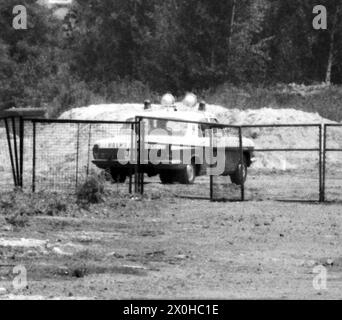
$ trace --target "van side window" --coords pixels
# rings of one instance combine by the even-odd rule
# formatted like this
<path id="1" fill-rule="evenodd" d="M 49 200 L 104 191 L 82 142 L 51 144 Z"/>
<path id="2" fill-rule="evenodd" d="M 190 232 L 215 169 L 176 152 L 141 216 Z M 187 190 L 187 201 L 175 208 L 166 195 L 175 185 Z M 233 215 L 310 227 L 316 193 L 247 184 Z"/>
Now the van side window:
<path id="1" fill-rule="evenodd" d="M 210 129 L 210 126 L 206 124 L 200 124 L 199 127 L 199 137 L 205 137 L 206 130 Z M 203 119 L 199 122 L 208 122 L 208 120 L 207 119 Z"/>

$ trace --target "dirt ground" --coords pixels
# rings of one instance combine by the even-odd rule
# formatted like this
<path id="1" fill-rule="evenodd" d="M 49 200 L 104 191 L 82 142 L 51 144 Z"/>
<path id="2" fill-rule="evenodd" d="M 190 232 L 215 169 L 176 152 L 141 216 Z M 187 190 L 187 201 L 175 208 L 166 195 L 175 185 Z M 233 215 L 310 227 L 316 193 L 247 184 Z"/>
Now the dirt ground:
<path id="1" fill-rule="evenodd" d="M 74 198 L 43 194 L 25 195 L 1 194 L 0 199 L 0 288 L 4 288 L 1 299 L 190 299 L 342 299 L 341 205 L 337 203 L 324 204 L 299 202 L 276 201 L 277 195 L 285 200 L 299 194 L 299 199 L 318 198 L 315 176 L 297 177 L 271 174 L 260 177 L 251 176 L 246 187 L 248 202 L 210 202 L 206 200 L 193 198 L 192 193 L 207 195 L 208 185 L 203 177 L 190 189 L 179 185 L 163 186 L 155 179 L 148 181 L 145 187 L 147 196 L 143 199 L 119 197 L 115 186 L 110 186 L 102 203 L 86 207 L 77 205 Z M 327 290 L 316 291 L 313 286 L 314 268 L 318 265 L 325 265 L 328 273 Z M 16 291 L 13 286 L 13 266 L 23 265 L 27 271 L 27 287 Z M 31 210 L 28 219 L 9 218 L 9 213 L 20 210 L 11 201 L 26 202 Z M 229 186 L 229 191 L 238 196 L 240 190 Z M 221 193 L 227 188 L 221 185 Z"/>

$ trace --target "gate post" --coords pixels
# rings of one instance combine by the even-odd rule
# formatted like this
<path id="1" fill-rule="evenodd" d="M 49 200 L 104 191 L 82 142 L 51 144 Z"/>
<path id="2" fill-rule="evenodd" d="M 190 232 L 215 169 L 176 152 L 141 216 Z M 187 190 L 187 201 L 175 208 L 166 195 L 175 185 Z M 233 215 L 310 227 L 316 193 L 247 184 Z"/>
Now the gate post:
<path id="1" fill-rule="evenodd" d="M 212 166 L 213 162 L 213 149 L 214 151 L 213 142 L 213 130 L 211 126 L 210 125 L 209 138 L 210 138 L 209 145 L 210 162 L 210 166 Z M 210 169 L 210 201 L 214 201 L 214 190 L 213 186 L 214 182 L 214 178 L 212 173 Z"/>
<path id="2" fill-rule="evenodd" d="M 326 201 L 325 196 L 326 178 L 326 158 L 327 140 L 327 128 L 328 128 L 327 124 L 324 124 L 323 129 L 323 146 L 322 151 L 323 155 L 322 174 L 321 196 L 321 202 L 325 202 Z"/>
<path id="3" fill-rule="evenodd" d="M 241 201 L 245 201 L 245 196 L 244 179 L 244 168 L 243 164 L 244 162 L 243 145 L 242 132 L 242 128 L 243 127 L 239 126 L 239 142 L 240 160 L 240 167 L 241 185 Z"/>
<path id="4" fill-rule="evenodd" d="M 20 116 L 19 119 L 19 166 L 20 170 L 19 177 L 19 185 L 22 189 L 23 187 L 23 175 L 24 167 L 23 169 L 24 163 L 24 122 L 23 117 Z"/>
<path id="5" fill-rule="evenodd" d="M 134 153 L 132 152 L 135 152 L 134 149 L 135 148 L 134 143 L 134 137 L 136 126 L 135 122 L 134 124 L 131 124 L 131 130 L 130 151 L 129 155 L 130 160 L 129 167 L 129 194 L 132 194 L 132 166 L 134 162 Z"/>
<path id="6" fill-rule="evenodd" d="M 75 188 L 77 192 L 78 184 L 79 166 L 79 156 L 80 138 L 80 123 L 78 123 L 77 126 L 77 133 L 76 150 L 76 169 L 75 176 L 76 174 L 75 181 Z"/>
<path id="7" fill-rule="evenodd" d="M 322 146 L 322 125 L 323 124 L 319 125 L 319 202 L 323 202 L 323 196 L 322 179 L 322 151 L 323 153 Z"/>
<path id="8" fill-rule="evenodd" d="M 141 152 L 140 148 L 141 140 L 141 133 L 140 131 L 141 119 L 140 117 L 136 117 L 135 121 L 136 123 L 136 150 L 137 148 L 136 157 L 135 174 L 135 193 L 139 193 L 140 189 L 139 187 L 140 185 L 140 164 Z"/>
<path id="9" fill-rule="evenodd" d="M 88 142 L 88 149 L 87 162 L 86 175 L 88 178 L 89 174 L 90 160 L 91 145 L 92 133 L 92 124 L 89 124 Z"/>
<path id="10" fill-rule="evenodd" d="M 32 122 L 33 128 L 33 147 L 32 158 L 33 156 L 32 163 L 32 192 L 34 193 L 36 190 L 36 122 L 34 121 Z"/>
<path id="11" fill-rule="evenodd" d="M 15 186 L 18 187 L 20 187 L 20 174 L 19 165 L 18 152 L 17 137 L 16 126 L 16 122 L 14 117 L 11 117 L 12 126 L 12 130 L 14 149 L 15 164 L 16 178 L 16 182 Z"/>
<path id="12" fill-rule="evenodd" d="M 145 163 L 145 126 L 143 122 L 141 121 L 144 119 L 140 119 L 139 129 L 140 131 L 140 144 L 141 144 L 139 148 L 140 152 L 140 156 L 142 156 L 143 162 L 142 164 L 144 165 Z M 141 161 L 139 170 L 140 174 L 139 173 L 140 193 L 142 196 L 144 193 L 144 172 L 141 167 Z M 148 162 L 148 157 L 147 160 Z"/>
<path id="13" fill-rule="evenodd" d="M 10 128 L 8 122 L 8 118 L 6 118 L 4 119 L 6 130 L 6 135 L 8 144 L 10 159 L 11 163 L 12 171 L 14 186 L 17 187 L 17 175 L 15 166 L 13 157 L 13 153 L 12 148 L 10 134 Z"/>

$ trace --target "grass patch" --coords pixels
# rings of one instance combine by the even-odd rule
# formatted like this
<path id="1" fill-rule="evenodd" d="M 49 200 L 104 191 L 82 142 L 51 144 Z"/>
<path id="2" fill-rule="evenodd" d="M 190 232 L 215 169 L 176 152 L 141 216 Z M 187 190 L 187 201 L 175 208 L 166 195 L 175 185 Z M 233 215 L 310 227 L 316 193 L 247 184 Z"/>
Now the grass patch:
<path id="1" fill-rule="evenodd" d="M 159 201 L 163 196 L 156 194 L 143 196 L 134 196 L 114 190 L 109 182 L 104 186 L 102 178 L 92 177 L 81 186 L 76 196 L 72 195 L 52 193 L 25 193 L 21 191 L 17 191 L 0 194 L 0 215 L 5 222 L 18 228 L 22 228 L 28 226 L 32 217 L 45 216 L 49 217 L 88 218 L 93 216 L 106 218 L 111 217 L 138 217 L 142 211 L 147 211 L 149 216 L 157 216 L 160 214 Z M 67 226 L 73 223 L 70 221 L 66 222 L 57 220 L 53 220 L 56 228 L 63 229 L 63 225 Z"/>

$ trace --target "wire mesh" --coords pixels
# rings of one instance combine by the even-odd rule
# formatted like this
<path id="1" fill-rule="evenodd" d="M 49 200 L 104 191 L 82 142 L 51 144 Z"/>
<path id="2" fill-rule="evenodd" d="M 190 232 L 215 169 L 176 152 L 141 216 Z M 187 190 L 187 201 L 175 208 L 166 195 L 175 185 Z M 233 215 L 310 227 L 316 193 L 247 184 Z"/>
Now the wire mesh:
<path id="1" fill-rule="evenodd" d="M 252 140 L 255 144 L 255 151 L 254 153 L 256 161 L 250 168 L 246 185 L 246 200 L 273 200 L 306 201 L 319 201 L 321 190 L 322 133 L 320 125 L 270 125 L 268 126 L 245 126 L 243 129 L 243 136 Z"/>
<path id="2" fill-rule="evenodd" d="M 111 170 L 115 162 L 113 155 L 119 147 L 118 144 L 125 135 L 125 130 L 133 124 L 127 123 L 82 122 L 34 121 L 35 131 L 35 137 L 32 139 L 35 146 L 34 151 L 35 155 L 33 169 L 35 171 L 33 182 L 35 191 L 49 190 L 55 192 L 73 192 L 83 183 L 88 175 L 94 173 L 99 174 L 106 171 L 105 178 L 109 183 L 114 184 L 117 190 L 126 190 L 127 186 L 122 180 L 118 181 L 113 178 L 113 170 Z M 94 154 L 93 150 L 95 145 L 99 148 L 98 158 L 94 159 Z M 129 135 L 127 149 L 133 149 L 131 145 L 131 135 Z M 119 167 L 118 172 L 123 169 Z M 30 154 L 26 156 L 30 159 Z M 93 163 L 96 159 L 98 163 Z"/>
<path id="3" fill-rule="evenodd" d="M 324 178 L 325 200 L 328 201 L 342 201 L 342 165 L 341 167 L 342 159 L 342 126 L 337 124 L 325 125 L 325 134 L 324 153 L 325 151 L 324 159 L 325 157 L 324 166 Z"/>

